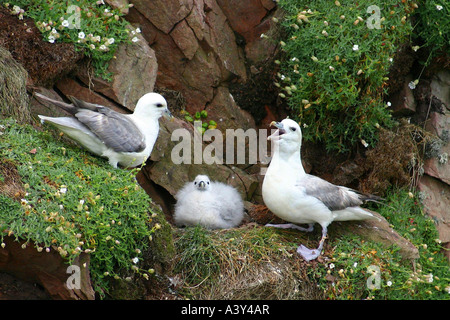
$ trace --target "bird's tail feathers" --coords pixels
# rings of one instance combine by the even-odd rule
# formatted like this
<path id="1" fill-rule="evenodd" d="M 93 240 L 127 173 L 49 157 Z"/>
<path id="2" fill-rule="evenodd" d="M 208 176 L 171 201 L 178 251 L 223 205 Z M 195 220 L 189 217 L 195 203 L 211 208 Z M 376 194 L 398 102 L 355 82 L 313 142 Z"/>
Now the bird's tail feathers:
<path id="1" fill-rule="evenodd" d="M 50 98 L 42 94 L 35 92 L 34 95 L 35 96 L 38 98 L 47 102 L 49 102 L 59 107 L 73 115 L 75 114 L 76 110 L 76 109 L 73 105 L 60 101 Z"/>
<path id="2" fill-rule="evenodd" d="M 72 96 L 68 96 L 69 100 L 70 99 L 74 106 L 79 108 L 92 110 L 93 111 L 97 111 L 98 107 L 100 107 L 99 105 L 80 100 Z"/>
<path id="3" fill-rule="evenodd" d="M 363 193 L 359 191 L 352 189 L 352 191 L 358 194 L 360 200 L 364 202 L 364 203 L 369 202 L 374 202 L 376 203 L 385 205 L 384 200 L 385 202 L 385 199 L 381 197 L 371 194 Z"/>
<path id="4" fill-rule="evenodd" d="M 363 220 L 379 220 L 379 218 L 369 210 L 359 207 L 349 207 L 342 210 L 332 212 L 337 216 L 333 219 L 336 221 Z"/>

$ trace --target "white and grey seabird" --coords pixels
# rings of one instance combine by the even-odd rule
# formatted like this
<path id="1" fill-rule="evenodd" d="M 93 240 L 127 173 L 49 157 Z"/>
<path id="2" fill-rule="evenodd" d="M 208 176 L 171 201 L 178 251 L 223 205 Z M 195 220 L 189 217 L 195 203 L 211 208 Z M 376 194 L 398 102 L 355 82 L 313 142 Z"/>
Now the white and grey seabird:
<path id="1" fill-rule="evenodd" d="M 55 100 L 38 93 L 34 95 L 42 100 L 50 102 L 72 115 L 68 117 L 51 117 L 38 115 L 42 122 L 49 122 L 90 152 L 94 154 L 108 159 L 110 164 L 116 168 L 118 164 L 124 167 L 135 167 L 141 165 L 150 155 L 159 133 L 159 118 L 163 115 L 170 115 L 166 100 L 160 94 L 151 92 L 144 95 L 140 98 L 132 114 L 123 114 L 101 105 L 86 102 L 70 97 L 73 104 Z"/>
<path id="2" fill-rule="evenodd" d="M 320 224 L 322 228 L 322 236 L 317 249 L 311 250 L 302 245 L 298 247 L 297 252 L 307 261 L 317 258 L 321 253 L 327 234 L 327 226 L 334 221 L 378 219 L 371 213 L 359 206 L 367 201 L 378 201 L 379 197 L 363 194 L 355 190 L 342 186 L 338 186 L 320 178 L 306 173 L 301 162 L 301 151 L 302 133 L 298 123 L 290 119 L 285 119 L 280 122 L 272 122 L 271 125 L 275 125 L 277 129 L 268 139 L 273 141 L 274 150 L 273 156 L 265 175 L 262 188 L 262 194 L 265 205 L 277 216 L 290 223 L 279 225 L 267 225 L 269 226 L 285 228 L 294 228 L 304 231 L 312 231 L 314 223 Z M 303 228 L 295 224 L 308 224 L 310 228 Z"/>

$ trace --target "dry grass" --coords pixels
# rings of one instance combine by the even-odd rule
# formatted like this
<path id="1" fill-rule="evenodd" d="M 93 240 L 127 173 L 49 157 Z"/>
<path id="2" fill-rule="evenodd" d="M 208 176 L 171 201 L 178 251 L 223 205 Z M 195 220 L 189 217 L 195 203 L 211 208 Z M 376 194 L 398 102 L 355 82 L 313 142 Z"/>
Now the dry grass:
<path id="1" fill-rule="evenodd" d="M 307 264 L 294 253 L 299 241 L 305 241 L 298 232 L 268 228 L 251 223 L 235 229 L 210 231 L 198 226 L 184 229 L 177 229 L 175 236 L 175 241 L 178 253 L 175 270 L 182 278 L 184 285 L 180 290 L 183 296 L 195 299 L 256 299 L 318 299 L 322 297 L 321 293 L 309 280 L 306 273 Z"/>
<path id="2" fill-rule="evenodd" d="M 18 201 L 25 196 L 25 190 L 23 187 L 21 179 L 16 167 L 13 162 L 0 158 L 0 194 L 3 194 Z"/>
<path id="3" fill-rule="evenodd" d="M 408 186 L 414 189 L 417 185 L 417 180 L 423 172 L 423 155 L 425 150 L 425 146 L 436 138 L 435 136 L 416 125 L 408 123 L 406 120 L 401 120 L 400 124 L 395 128 L 388 130 L 380 128 L 379 140 L 375 148 L 367 151 L 365 165 L 368 171 L 367 177 L 360 182 L 360 191 L 384 196 L 390 186 L 403 187 Z"/>

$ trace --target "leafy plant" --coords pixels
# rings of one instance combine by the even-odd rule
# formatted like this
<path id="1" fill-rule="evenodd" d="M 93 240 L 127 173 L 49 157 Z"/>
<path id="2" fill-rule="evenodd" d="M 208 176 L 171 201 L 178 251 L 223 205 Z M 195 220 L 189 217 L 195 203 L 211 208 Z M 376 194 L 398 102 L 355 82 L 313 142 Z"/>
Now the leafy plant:
<path id="1" fill-rule="evenodd" d="M 436 55 L 440 52 L 449 54 L 448 53 L 450 46 L 450 4 L 446 1 L 436 1 L 420 1 L 418 10 L 414 14 L 417 20 L 417 22 L 414 28 L 414 36 L 425 42 L 424 45 L 431 51 L 432 55 Z"/>
<path id="2" fill-rule="evenodd" d="M 49 252 L 55 250 L 69 263 L 82 252 L 89 253 L 91 257 L 90 271 L 94 289 L 103 296 L 108 290 L 109 277 L 124 278 L 130 274 L 142 274 L 145 278 L 151 273 L 139 268 L 139 261 L 152 236 L 161 226 L 153 221 L 158 214 L 150 210 L 150 199 L 134 178 L 137 169 L 131 170 L 113 169 L 102 159 L 91 157 L 78 147 L 64 144 L 48 132 L 41 132 L 28 125 L 24 126 L 18 125 L 13 119 L 1 120 L 0 158 L 15 164 L 26 194 L 20 202 L 5 196 L 0 187 L 0 243 L 4 248 L 3 238 L 7 235 L 26 240 L 27 245 L 33 245 L 39 251 Z"/>
<path id="3" fill-rule="evenodd" d="M 187 111 L 182 109 L 181 114 L 184 115 L 185 120 L 192 123 L 196 121 L 202 121 L 207 118 L 208 114 L 206 110 L 198 111 L 193 116 Z M 200 128 L 202 135 L 206 130 L 211 129 L 216 129 L 217 127 L 217 123 L 213 120 L 208 121 L 210 122 L 203 122 L 201 128 Z"/>
<path id="4" fill-rule="evenodd" d="M 387 74 L 398 45 L 406 39 L 412 30 L 408 17 L 416 6 L 412 1 L 398 1 L 394 0 L 375 3 L 367 0 L 356 2 L 325 1 L 279 0 L 279 6 L 285 10 L 285 18 L 280 22 L 285 36 L 280 45 L 285 54 L 283 61 L 276 61 L 281 67 L 277 84 L 282 90 L 280 96 L 286 99 L 296 119 L 303 123 L 305 140 L 324 141 L 328 150 L 348 151 L 355 143 L 360 142 L 366 146 L 375 144 L 378 126 L 388 126 L 392 123 L 390 111 L 383 100 L 387 78 Z"/>
<path id="5" fill-rule="evenodd" d="M 29 0 L 12 0 L 8 2 L 1 0 L 5 6 L 11 9 L 11 14 L 17 15 L 20 20 L 25 16 L 32 18 L 43 35 L 44 39 L 51 43 L 61 41 L 74 44 L 78 50 L 83 50 L 84 54 L 91 58 L 96 75 L 110 80 L 112 75 L 107 72 L 108 65 L 120 43 L 131 41 L 135 42 L 139 40 L 135 33 L 140 33 L 140 29 L 130 29 L 127 21 L 123 19 L 123 15 L 120 10 L 111 8 L 102 1 L 76 0 L 65 1 Z"/>
<path id="6" fill-rule="evenodd" d="M 448 299 L 450 292 L 450 269 L 447 261 L 441 252 L 442 248 L 438 239 L 438 233 L 433 221 L 423 213 L 422 206 L 418 200 L 418 196 L 403 189 L 392 190 L 386 200 L 389 206 L 378 207 L 378 211 L 390 222 L 399 234 L 407 239 L 418 248 L 420 256 L 413 268 L 410 261 L 402 260 L 397 248 L 387 248 L 378 243 L 370 241 L 362 241 L 359 237 L 347 235 L 333 241 L 334 249 L 329 263 L 310 271 L 310 277 L 316 280 L 329 298 L 336 299 L 387 299 L 391 300 L 406 299 Z"/>

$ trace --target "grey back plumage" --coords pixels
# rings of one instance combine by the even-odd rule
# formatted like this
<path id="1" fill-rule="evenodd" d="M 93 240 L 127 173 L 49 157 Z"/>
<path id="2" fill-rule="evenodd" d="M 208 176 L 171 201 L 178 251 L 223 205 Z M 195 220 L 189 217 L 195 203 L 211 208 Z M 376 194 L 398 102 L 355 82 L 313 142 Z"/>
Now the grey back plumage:
<path id="1" fill-rule="evenodd" d="M 326 207 L 331 211 L 341 210 L 350 207 L 354 207 L 362 205 L 365 201 L 378 201 L 382 199 L 373 195 L 364 194 L 352 189 L 345 187 L 335 185 L 318 177 L 312 175 L 306 174 L 298 181 L 297 186 L 303 188 L 306 194 L 316 198 L 325 204 Z"/>
<path id="2" fill-rule="evenodd" d="M 109 148 L 117 152 L 140 152 L 144 150 L 146 146 L 145 141 L 145 137 L 135 124 L 129 117 L 104 106 L 87 102 L 71 97 L 70 98 L 73 104 L 70 104 L 52 99 L 38 93 L 34 94 L 39 98 L 51 102 L 74 116 L 77 120 L 88 128 L 93 133 Z"/>

